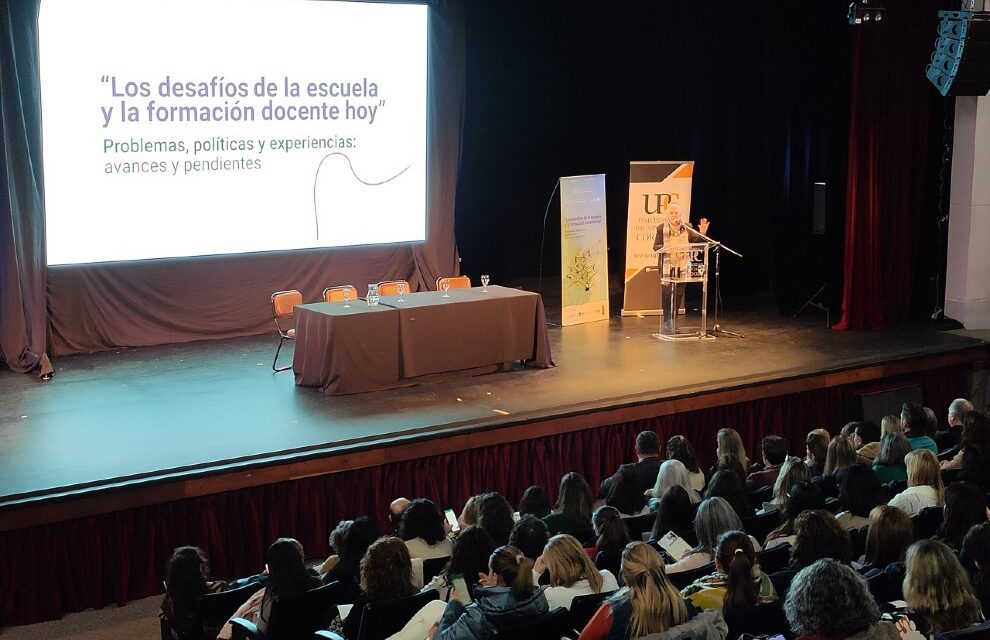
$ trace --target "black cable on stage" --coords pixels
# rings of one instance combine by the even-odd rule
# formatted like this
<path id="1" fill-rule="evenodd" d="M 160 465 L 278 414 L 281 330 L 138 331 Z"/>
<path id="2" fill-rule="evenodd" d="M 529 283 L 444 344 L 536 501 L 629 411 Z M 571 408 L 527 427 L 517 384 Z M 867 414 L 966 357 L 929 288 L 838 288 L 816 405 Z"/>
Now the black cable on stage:
<path id="1" fill-rule="evenodd" d="M 541 243 L 539 263 L 538 290 L 538 294 L 542 297 L 542 286 L 543 260 L 545 241 L 545 228 L 550 206 L 554 196 L 557 192 L 559 186 L 560 178 L 558 178 L 555 182 L 554 186 L 547 203 L 543 220 L 541 235 Z"/>

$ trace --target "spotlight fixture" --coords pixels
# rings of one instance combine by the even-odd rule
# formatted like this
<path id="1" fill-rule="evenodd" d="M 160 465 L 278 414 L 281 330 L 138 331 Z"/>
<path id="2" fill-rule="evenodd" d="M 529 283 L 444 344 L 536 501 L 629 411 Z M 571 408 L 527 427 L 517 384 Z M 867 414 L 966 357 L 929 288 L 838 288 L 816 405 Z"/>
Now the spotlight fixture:
<path id="1" fill-rule="evenodd" d="M 881 24 L 885 19 L 885 8 L 876 6 L 870 6 L 869 0 L 862 0 L 859 2 L 855 2 L 850 3 L 848 11 L 848 19 L 850 24 L 855 26 L 860 25 Z"/>

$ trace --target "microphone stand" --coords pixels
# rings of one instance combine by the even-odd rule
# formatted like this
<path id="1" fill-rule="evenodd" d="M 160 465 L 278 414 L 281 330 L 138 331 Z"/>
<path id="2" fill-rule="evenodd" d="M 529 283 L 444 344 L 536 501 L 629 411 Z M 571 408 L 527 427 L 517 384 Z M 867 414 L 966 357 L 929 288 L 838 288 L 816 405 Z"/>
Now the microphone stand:
<path id="1" fill-rule="evenodd" d="M 742 259 L 743 255 L 720 242 L 715 240 L 696 229 L 690 229 L 693 233 L 710 243 L 715 253 L 715 293 L 714 322 L 712 330 L 712 334 L 722 334 L 739 338 L 745 337 L 742 334 L 722 329 L 719 320 L 719 303 L 721 298 L 720 283 L 720 255 L 722 249 Z"/>

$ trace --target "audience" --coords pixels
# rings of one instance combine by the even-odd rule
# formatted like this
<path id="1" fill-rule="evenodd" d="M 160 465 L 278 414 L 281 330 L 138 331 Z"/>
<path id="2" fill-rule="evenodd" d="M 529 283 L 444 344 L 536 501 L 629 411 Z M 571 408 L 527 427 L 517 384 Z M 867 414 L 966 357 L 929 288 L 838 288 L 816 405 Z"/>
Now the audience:
<path id="1" fill-rule="evenodd" d="M 550 608 L 562 607 L 569 610 L 574 597 L 616 590 L 618 586 L 615 576 L 607 570 L 598 571 L 576 538 L 565 534 L 560 534 L 551 538 L 541 556 L 537 559 L 533 573 L 534 580 L 546 570 L 549 574 L 549 586 L 544 589 L 544 595 Z"/>
<path id="2" fill-rule="evenodd" d="M 611 485 L 605 500 L 606 505 L 614 507 L 625 517 L 633 517 L 649 513 L 646 496 L 639 488 L 638 481 L 633 470 L 625 468 L 616 472 L 612 479 Z"/>
<path id="3" fill-rule="evenodd" d="M 527 514 L 532 515 L 537 518 L 542 518 L 551 513 L 549 496 L 545 490 L 540 486 L 534 485 L 527 488 L 524 492 L 518 506 L 518 513 L 520 517 Z"/>
<path id="4" fill-rule="evenodd" d="M 749 501 L 744 481 L 737 472 L 730 469 L 720 469 L 713 474 L 704 493 L 704 498 L 719 497 L 725 499 L 741 518 L 747 518 L 754 515 L 754 509 Z"/>
<path id="5" fill-rule="evenodd" d="M 692 503 L 700 502 L 700 495 L 691 485 L 689 472 L 682 462 L 678 460 L 667 460 L 661 464 L 654 487 L 646 493 L 654 498 L 651 502 L 651 508 L 655 510 L 658 505 L 658 498 L 663 496 L 664 492 L 671 487 L 678 486 L 684 488 Z"/>
<path id="6" fill-rule="evenodd" d="M 887 503 L 891 506 L 899 508 L 912 517 L 920 513 L 922 509 L 934 506 L 943 506 L 943 486 L 939 464 L 936 455 L 927 449 L 914 449 L 905 458 L 908 487 L 902 492 L 895 496 Z"/>
<path id="7" fill-rule="evenodd" d="M 750 465 L 750 461 L 747 455 L 740 435 L 735 429 L 729 428 L 722 428 L 717 432 L 716 439 L 716 464 L 707 476 L 711 477 L 726 458 L 737 461 L 739 470 L 742 475 L 741 478 L 744 482 L 746 478 L 746 472 Z"/>
<path id="8" fill-rule="evenodd" d="M 951 549 L 937 540 L 927 539 L 915 543 L 908 549 L 906 559 L 906 573 L 903 586 L 904 599 L 908 606 L 907 616 L 921 634 L 925 635 L 961 629 L 980 622 L 982 618 L 980 604 L 973 592 L 968 575 Z"/>
<path id="9" fill-rule="evenodd" d="M 364 606 L 369 603 L 406 597 L 414 594 L 418 591 L 413 582 L 413 572 L 411 559 L 407 547 L 399 537 L 385 536 L 375 541 L 368 549 L 360 564 L 360 582 L 361 592 L 343 623 L 343 637 L 349 640 L 356 638 L 360 627 Z"/>
<path id="10" fill-rule="evenodd" d="M 959 446 L 963 424 L 968 414 L 974 410 L 973 404 L 968 400 L 961 398 L 957 398 L 951 402 L 948 408 L 947 417 L 948 429 L 944 431 L 940 431 L 936 432 L 935 438 L 939 451 L 943 451 L 950 450 Z"/>
<path id="11" fill-rule="evenodd" d="M 904 430 L 899 416 L 891 414 L 883 417 L 881 420 L 881 439 L 888 434 L 904 434 Z"/>
<path id="12" fill-rule="evenodd" d="M 961 551 L 963 539 L 972 527 L 987 522 L 987 506 L 986 495 L 982 489 L 973 483 L 965 482 L 959 482 L 948 485 L 944 493 L 944 517 L 938 532 L 937 538 L 956 551 Z"/>
<path id="13" fill-rule="evenodd" d="M 595 543 L 595 549 L 596 553 L 615 551 L 622 551 L 630 540 L 630 535 L 626 524 L 614 507 L 602 506 L 593 513 L 592 522 L 596 538 Z"/>
<path id="14" fill-rule="evenodd" d="M 300 594 L 323 584 L 319 578 L 307 571 L 304 562 L 304 551 L 302 546 L 297 540 L 289 538 L 279 538 L 268 548 L 267 559 L 268 580 L 265 587 L 254 593 L 230 618 L 244 618 L 254 623 L 262 634 L 266 632 L 273 604 L 279 599 Z M 232 637 L 233 630 L 229 621 L 218 634 L 218 638 L 227 639 Z"/>
<path id="15" fill-rule="evenodd" d="M 893 481 L 906 481 L 907 477 L 905 462 L 906 455 L 911 451 L 910 441 L 901 433 L 890 433 L 882 437 L 880 449 L 872 467 L 883 485 Z"/>
<path id="16" fill-rule="evenodd" d="M 447 601 L 451 598 L 464 598 L 464 594 L 453 593 L 453 575 L 462 575 L 470 591 L 478 582 L 479 574 L 488 573 L 488 560 L 495 547 L 494 543 L 484 529 L 474 525 L 470 525 L 461 531 L 454 541 L 450 559 L 441 572 L 423 587 L 422 591 L 438 590 L 441 600 Z M 542 524 L 543 523 L 528 515 L 529 520 Z"/>
<path id="17" fill-rule="evenodd" d="M 535 562 L 542 553 L 550 537 L 546 523 L 532 515 L 528 514 L 523 516 L 516 522 L 511 531 L 508 540 L 508 545 L 520 549 L 524 556 Z M 494 545 L 485 556 L 486 560 L 494 548 Z"/>
<path id="18" fill-rule="evenodd" d="M 561 480 L 558 498 L 552 513 L 543 518 L 551 536 L 563 533 L 573 535 L 583 541 L 590 541 L 593 537 L 593 531 L 591 519 L 594 501 L 590 488 L 584 478 L 579 474 L 572 472 L 564 475 Z"/>
<path id="19" fill-rule="evenodd" d="M 925 449 L 937 455 L 938 451 L 937 446 L 928 432 L 930 425 L 929 420 L 924 407 L 916 403 L 903 403 L 901 414 L 901 423 L 904 433 L 907 437 L 911 446 L 912 450 Z"/>
<path id="20" fill-rule="evenodd" d="M 165 589 L 165 596 L 160 608 L 159 616 L 162 620 L 163 638 L 170 640 L 203 640 L 207 637 L 202 627 L 202 622 L 196 609 L 199 600 L 204 594 L 226 590 L 228 583 L 221 581 L 210 581 L 208 563 L 202 550 L 194 546 L 184 546 L 175 549 L 166 566 Z"/>
<path id="21" fill-rule="evenodd" d="M 651 540 L 657 540 L 670 531 L 681 532 L 692 528 L 696 509 L 684 487 L 675 485 L 665 491 L 658 504 L 657 514 L 654 523 L 651 536 Z"/>
<path id="22" fill-rule="evenodd" d="M 533 583 L 533 564 L 520 550 L 510 546 L 503 546 L 496 549 L 489 558 L 488 573 L 478 577 L 480 585 L 474 590 L 474 601 L 466 605 L 452 598 L 448 603 L 432 637 L 442 640 L 486 640 L 494 635 L 496 629 L 522 623 L 546 613 L 549 609 L 547 601 L 541 589 Z"/>
<path id="23" fill-rule="evenodd" d="M 451 557 L 444 568 L 423 590 L 438 590 L 441 599 L 423 607 L 397 638 L 485 639 L 504 627 L 520 623 L 556 607 L 569 608 L 574 597 L 617 590 L 618 552 L 622 554 L 621 574 L 627 586 L 603 605 L 581 633 L 581 638 L 638 637 L 645 634 L 721 637 L 726 628 L 722 613 L 736 625 L 769 618 L 768 631 L 781 631 L 779 593 L 794 633 L 807 640 L 836 640 L 850 636 L 870 640 L 915 630 L 924 636 L 965 628 L 981 620 L 981 607 L 990 605 L 990 525 L 986 491 L 990 479 L 990 431 L 990 418 L 961 398 L 949 405 L 949 430 L 939 433 L 939 443 L 947 447 L 941 466 L 934 450 L 935 415 L 917 404 L 905 403 L 899 419 L 884 418 L 881 430 L 869 422 L 848 423 L 842 435 L 827 440 L 827 431 L 815 429 L 806 436 L 806 459 L 788 458 L 785 439 L 767 435 L 760 444 L 764 467 L 745 476 L 748 462 L 739 433 L 732 429 L 718 430 L 716 460 L 707 487 L 688 438 L 676 435 L 667 440 L 667 460 L 660 462 L 660 438 L 650 430 L 636 436 L 637 462 L 622 465 L 602 486 L 606 503 L 592 514 L 593 494 L 581 474 L 565 473 L 552 512 L 546 491 L 534 484 L 525 491 L 514 523 L 511 505 L 496 491 L 470 497 L 461 514 L 462 531 L 455 540 L 448 539 L 444 517 L 432 500 L 398 498 L 389 505 L 389 517 L 400 537 L 379 537 L 376 525 L 367 516 L 340 522 L 330 534 L 331 555 L 319 567 L 319 576 L 305 568 L 301 544 L 282 537 L 269 547 L 267 582 L 235 613 L 266 629 L 274 602 L 336 580 L 350 586 L 351 613 L 343 622 L 343 636 L 355 638 L 366 603 L 411 596 L 416 590 L 412 558 Z M 195 610 L 205 593 L 227 588 L 226 582 L 209 582 L 206 560 L 198 547 L 179 547 L 168 562 L 161 610 L 163 638 L 197 640 L 207 636 Z M 749 490 L 772 487 L 764 509 L 779 509 L 784 522 L 767 536 L 765 548 L 791 543 L 789 568 L 767 576 L 758 565 L 759 543 L 743 530 L 742 519 L 754 515 Z M 625 518 L 647 512 L 647 494 L 656 513 L 652 534 L 654 540 L 673 530 L 697 545 L 664 568 L 662 556 L 649 546 L 630 539 Z M 904 599 L 908 608 L 893 614 L 897 625 L 880 623 L 873 598 L 853 569 L 850 530 L 865 552 L 857 565 L 880 599 Z M 714 561 L 714 571 L 677 593 L 666 575 L 696 569 Z M 836 517 L 824 509 L 827 492 L 838 494 L 842 509 Z M 463 575 L 476 601 L 454 589 L 453 576 Z M 925 537 L 935 530 L 929 515 L 943 517 L 936 536 L 914 542 L 915 528 Z M 616 554 L 598 559 L 612 571 L 597 569 L 591 559 L 601 552 Z M 542 591 L 534 584 L 545 571 L 549 583 Z M 892 498 L 884 505 L 884 483 L 905 480 L 888 486 Z M 232 630 L 228 621 L 218 638 L 229 638 Z M 931 507 L 916 526 L 911 518 Z"/>
<path id="24" fill-rule="evenodd" d="M 694 528 L 698 543 L 687 555 L 666 566 L 666 573 L 675 573 L 691 570 L 712 562 L 714 558 L 714 550 L 721 535 L 728 531 L 743 530 L 742 523 L 735 511 L 724 499 L 716 497 L 703 500 L 699 506 L 695 521 Z M 761 550 L 760 544 L 753 539 L 753 545 L 756 550 Z"/>
<path id="25" fill-rule="evenodd" d="M 750 537 L 742 531 L 730 531 L 723 534 L 719 539 L 715 549 L 716 571 L 712 574 L 701 578 L 682 590 L 682 595 L 689 598 L 700 609 L 720 609 L 727 618 L 763 602 L 768 602 L 777 599 L 777 594 L 769 577 L 761 572 Z"/>
<path id="26" fill-rule="evenodd" d="M 637 486 L 641 494 L 645 493 L 647 489 L 653 487 L 661 463 L 660 454 L 660 438 L 654 431 L 643 431 L 636 436 L 635 451 L 637 462 L 620 465 L 619 470 L 626 469 L 633 471 L 637 480 Z M 604 496 L 608 494 L 613 478 L 606 478 L 602 483 L 600 489 L 600 495 Z"/>
<path id="27" fill-rule="evenodd" d="M 689 474 L 690 484 L 691 488 L 700 493 L 705 488 L 705 475 L 701 470 L 698 464 L 693 447 L 688 439 L 680 435 L 675 435 L 668 440 L 667 447 L 667 458 L 673 460 L 679 460 L 685 467 Z"/>
<path id="28" fill-rule="evenodd" d="M 770 501 L 763 504 L 762 512 L 768 512 L 776 510 L 786 510 L 790 488 L 797 484 L 810 480 L 810 474 L 804 461 L 796 457 L 788 457 L 781 467 L 772 489 L 772 497 Z"/>
<path id="29" fill-rule="evenodd" d="M 806 440 L 806 452 L 805 463 L 811 478 L 817 478 L 823 474 L 827 455 L 827 449 L 829 440 L 827 432 L 823 436 L 820 429 L 816 429 L 808 433 Z"/>
<path id="30" fill-rule="evenodd" d="M 411 501 L 403 512 L 399 526 L 399 536 L 405 543 L 412 558 L 430 559 L 451 556 L 452 543 L 447 537 L 445 526 L 446 520 L 434 503 L 428 499 L 421 498 Z"/>
<path id="31" fill-rule="evenodd" d="M 990 521 L 974 526 L 965 536 L 963 544 L 963 556 L 975 566 L 976 572 L 971 578 L 972 585 L 976 596 L 980 602 L 985 616 L 990 612 Z"/>
<path id="32" fill-rule="evenodd" d="M 753 472 L 745 479 L 748 490 L 756 490 L 766 486 L 773 486 L 780 472 L 780 468 L 787 456 L 787 443 L 783 438 L 774 435 L 764 436 L 761 442 L 761 448 L 764 466 L 763 470 Z"/>
<path id="33" fill-rule="evenodd" d="M 791 487 L 786 506 L 783 512 L 784 522 L 768 534 L 765 543 L 767 549 L 784 544 L 794 544 L 795 538 L 795 519 L 803 512 L 813 510 L 825 510 L 825 499 L 819 487 L 814 482 L 806 481 Z"/>
<path id="34" fill-rule="evenodd" d="M 487 532 L 496 545 L 503 545 L 507 543 L 509 535 L 514 525 L 513 512 L 512 508 L 502 495 L 496 491 L 480 495 L 475 501 L 477 517 L 475 523 Z"/>
<path id="35" fill-rule="evenodd" d="M 842 527 L 848 530 L 859 529 L 869 525 L 871 511 L 878 505 L 882 504 L 882 486 L 876 474 L 867 465 L 858 463 L 846 467 L 839 475 L 839 499 L 844 510 L 835 516 Z"/>
<path id="36" fill-rule="evenodd" d="M 880 449 L 881 432 L 879 427 L 871 421 L 859 422 L 853 437 L 853 443 L 857 452 L 857 461 L 862 464 L 872 465 Z"/>
<path id="37" fill-rule="evenodd" d="M 393 533 L 397 533 L 400 525 L 402 514 L 411 501 L 404 497 L 400 497 L 391 502 L 389 508 L 389 516 L 393 529 Z"/>
<path id="38" fill-rule="evenodd" d="M 848 566 L 830 559 L 821 559 L 802 569 L 794 578 L 784 604 L 785 613 L 792 632 L 800 639 L 816 639 L 899 640 L 895 625 L 877 622 L 880 616 L 879 609 L 868 589 L 865 579 Z"/>
<path id="39" fill-rule="evenodd" d="M 356 598 L 360 590 L 360 563 L 371 544 L 381 536 L 379 529 L 367 516 L 360 516 L 352 521 L 348 520 L 340 522 L 330 535 L 329 545 L 334 552 L 318 570 L 325 584 L 336 581 L 349 585 L 348 589 L 351 601 Z"/>
<path id="40" fill-rule="evenodd" d="M 686 602 L 668 580 L 659 554 L 644 542 L 631 542 L 622 553 L 622 576 L 626 586 L 613 597 L 603 604 L 581 632 L 578 640 L 603 640 L 607 638 L 638 638 L 653 633 L 661 633 L 686 622 L 697 615 L 697 610 Z"/>
<path id="41" fill-rule="evenodd" d="M 960 449 L 951 460 L 942 463 L 942 468 L 946 470 L 959 469 L 955 479 L 974 482 L 986 491 L 990 486 L 990 419 L 983 413 L 972 411 L 966 417 L 962 429 L 959 443 Z"/>
<path id="42" fill-rule="evenodd" d="M 904 561 L 907 549 L 914 541 L 913 525 L 909 517 L 899 509 L 885 505 L 879 505 L 871 511 L 870 522 L 865 545 L 865 554 L 862 561 L 864 573 L 869 575 L 869 570 L 885 571 L 889 565 Z"/>

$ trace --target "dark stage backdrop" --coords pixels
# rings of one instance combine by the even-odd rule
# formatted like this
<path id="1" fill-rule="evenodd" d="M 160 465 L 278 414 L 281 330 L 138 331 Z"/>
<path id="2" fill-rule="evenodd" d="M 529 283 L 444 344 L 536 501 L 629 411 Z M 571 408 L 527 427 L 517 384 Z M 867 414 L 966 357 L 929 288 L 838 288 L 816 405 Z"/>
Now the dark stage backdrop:
<path id="1" fill-rule="evenodd" d="M 428 242 L 419 244 L 121 263 L 45 269 L 37 41 L 38 0 L 10 0 L 2 3 L 0 92 L 3 96 L 3 160 L 1 180 L 4 192 L 0 210 L 0 352 L 10 368 L 20 371 L 36 370 L 47 363 L 46 353 L 63 354 L 125 346 L 138 346 L 261 333 L 272 329 L 270 293 L 283 289 L 299 289 L 307 301 L 316 301 L 325 286 L 352 283 L 360 289 L 367 283 L 396 278 L 408 279 L 415 290 L 431 288 L 438 276 L 459 273 L 453 229 L 454 189 L 457 177 L 464 92 L 463 5 L 457 0 L 432 0 L 429 26 L 428 160 Z M 280 225 L 278 211 L 271 212 L 271 225 Z"/>
<path id="2" fill-rule="evenodd" d="M 675 3 L 626 0 L 606 3 L 478 0 L 466 4 L 467 95 L 462 166 L 457 195 L 457 239 L 466 274 L 490 272 L 495 282 L 530 276 L 538 272 L 541 228 L 548 199 L 558 176 L 607 173 L 609 267 L 615 283 L 624 269 L 628 168 L 630 160 L 695 160 L 691 216 L 711 219 L 711 234 L 746 256 L 723 259 L 723 289 L 740 295 L 772 291 L 780 307 L 793 310 L 828 278 L 840 286 L 852 28 L 845 19 L 848 1 Z M 828 238 L 812 236 L 812 184 L 827 181 L 831 193 Z M 545 279 L 559 273 L 559 203 L 554 199 L 546 227 Z"/>

